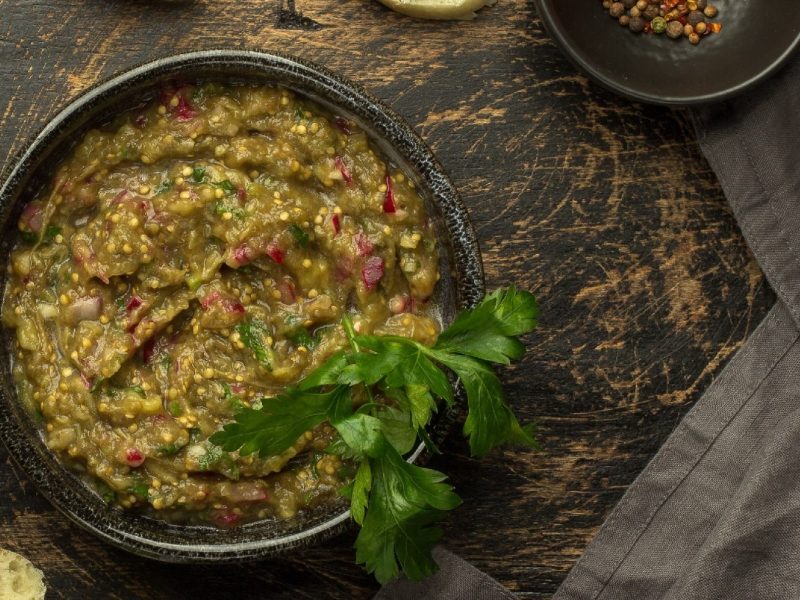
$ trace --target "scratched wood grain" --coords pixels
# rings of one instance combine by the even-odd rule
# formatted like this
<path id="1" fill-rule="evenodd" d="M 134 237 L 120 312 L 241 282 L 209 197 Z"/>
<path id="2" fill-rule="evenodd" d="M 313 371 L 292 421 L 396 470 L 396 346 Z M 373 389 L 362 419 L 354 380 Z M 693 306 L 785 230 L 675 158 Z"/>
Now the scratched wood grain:
<path id="1" fill-rule="evenodd" d="M 246 47 L 289 52 L 323 64 L 363 84 L 403 114 L 433 148 L 460 188 L 479 234 L 490 288 L 515 282 L 538 293 L 543 311 L 541 329 L 527 340 L 530 351 L 521 365 L 503 375 L 510 397 L 523 419 L 539 421 L 542 452 L 507 450 L 480 461 L 470 460 L 459 437 L 453 435 L 433 465 L 449 472 L 465 503 L 446 523 L 445 544 L 525 598 L 549 598 L 613 506 L 679 420 L 764 315 L 774 298 L 740 235 L 715 178 L 700 155 L 684 113 L 630 103 L 599 88 L 580 75 L 547 38 L 529 1 L 503 0 L 467 23 L 430 23 L 406 19 L 369 0 L 213 0 L 148 2 L 144 0 L 0 0 L 0 160 L 7 161 L 69 98 L 120 69 L 176 51 L 210 47 Z M 377 587 L 353 562 L 352 533 L 296 556 L 225 568 L 168 566 L 136 558 L 102 544 L 51 509 L 0 450 L 0 545 L 22 553 L 44 570 L 54 599 L 297 598 L 368 598 Z"/>

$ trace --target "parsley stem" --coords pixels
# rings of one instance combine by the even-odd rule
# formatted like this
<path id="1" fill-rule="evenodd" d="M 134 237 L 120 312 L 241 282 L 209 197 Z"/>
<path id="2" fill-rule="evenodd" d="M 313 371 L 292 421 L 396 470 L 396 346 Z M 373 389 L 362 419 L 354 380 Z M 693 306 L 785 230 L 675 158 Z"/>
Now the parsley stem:
<path id="1" fill-rule="evenodd" d="M 345 314 L 342 318 L 342 325 L 343 327 L 349 342 L 355 352 L 360 352 L 360 349 L 355 339 L 356 334 L 354 328 L 352 321 L 349 316 L 350 315 Z"/>
<path id="2" fill-rule="evenodd" d="M 356 353 L 360 352 L 360 348 L 356 340 L 356 333 L 351 319 L 348 314 L 344 314 L 342 318 L 342 325 L 351 346 Z M 374 404 L 374 398 L 370 386 L 363 384 L 368 397 L 370 404 Z"/>

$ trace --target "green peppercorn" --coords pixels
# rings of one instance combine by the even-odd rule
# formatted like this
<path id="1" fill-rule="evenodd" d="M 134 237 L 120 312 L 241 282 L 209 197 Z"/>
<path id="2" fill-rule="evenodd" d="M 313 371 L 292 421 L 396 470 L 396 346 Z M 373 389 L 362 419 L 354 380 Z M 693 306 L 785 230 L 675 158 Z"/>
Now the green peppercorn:
<path id="1" fill-rule="evenodd" d="M 613 2 L 610 8 L 609 13 L 611 17 L 617 19 L 624 14 L 625 10 L 624 6 L 622 2 Z"/>
<path id="2" fill-rule="evenodd" d="M 714 5 L 708 4 L 704 10 L 703 11 L 704 15 L 709 18 L 713 18 L 717 15 L 718 11 L 716 7 Z"/>
<path id="3" fill-rule="evenodd" d="M 659 16 L 652 19 L 651 24 L 651 28 L 653 32 L 657 34 L 661 34 L 665 32 L 667 28 L 667 22 L 664 18 Z"/>

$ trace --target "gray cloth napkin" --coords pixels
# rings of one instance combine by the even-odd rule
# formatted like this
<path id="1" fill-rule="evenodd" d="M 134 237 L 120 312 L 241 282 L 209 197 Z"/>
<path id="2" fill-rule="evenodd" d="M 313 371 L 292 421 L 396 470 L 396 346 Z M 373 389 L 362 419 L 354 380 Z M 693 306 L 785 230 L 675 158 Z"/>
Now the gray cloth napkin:
<path id="1" fill-rule="evenodd" d="M 554 600 L 747 600 L 800 599 L 800 60 L 795 61 L 775 78 L 744 97 L 692 113 L 700 145 L 720 181 L 744 235 L 778 297 L 776 305 L 684 419 L 626 493 L 556 594 Z M 376 598 L 380 600 L 423 598 L 475 598 L 500 599 L 513 597 L 488 577 L 454 556 L 436 554 L 443 571 L 420 585 L 401 581 L 385 587 Z"/>
<path id="2" fill-rule="evenodd" d="M 800 320 L 800 61 L 796 61 L 780 75 L 744 98 L 693 112 L 700 145 L 720 181 L 744 235 L 778 297 L 778 303 L 685 418 L 622 499 L 555 596 L 556 600 L 612 599 L 617 600 L 683 599 L 746 600 L 800 598 Z"/>
<path id="3" fill-rule="evenodd" d="M 401 578 L 384 586 L 373 599 L 375 600 L 468 600 L 472 599 L 499 600 L 514 600 L 516 597 L 497 582 L 465 561 L 441 547 L 435 547 L 432 555 L 440 568 L 439 572 L 421 582 L 414 582 Z"/>

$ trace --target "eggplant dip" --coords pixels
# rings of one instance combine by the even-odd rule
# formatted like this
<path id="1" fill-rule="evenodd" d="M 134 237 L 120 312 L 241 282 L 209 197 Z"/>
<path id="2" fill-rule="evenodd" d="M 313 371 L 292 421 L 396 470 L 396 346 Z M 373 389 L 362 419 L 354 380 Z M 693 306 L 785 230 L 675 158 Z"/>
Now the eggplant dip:
<path id="1" fill-rule="evenodd" d="M 367 135 L 354 124 L 283 88 L 206 84 L 165 90 L 157 101 L 119 116 L 110 126 L 88 132 L 55 171 L 52 183 L 24 207 L 18 223 L 19 239 L 11 254 L 2 310 L 3 323 L 16 331 L 13 370 L 19 400 L 39 423 L 47 446 L 112 506 L 145 508 L 166 519 L 226 526 L 261 518 L 289 518 L 304 508 L 331 500 L 353 472 L 339 457 L 324 453 L 335 433 L 327 423 L 304 433 L 287 452 L 264 458 L 227 453 L 207 440 L 243 407 L 255 407 L 312 371 L 348 342 L 340 322 L 347 313 L 360 333 L 403 335 L 431 344 L 440 330 L 434 309 L 428 305 L 437 281 L 439 256 L 425 207 L 412 182 L 371 148 Z"/>

